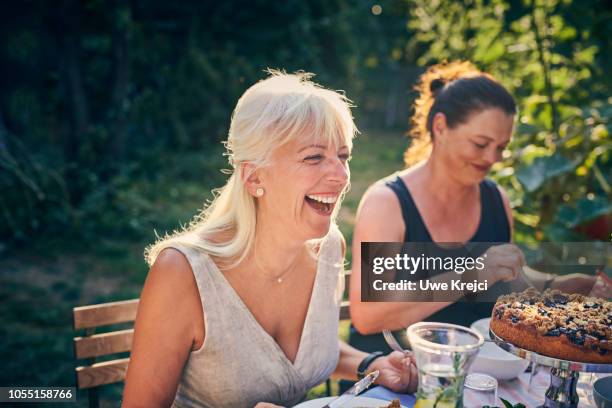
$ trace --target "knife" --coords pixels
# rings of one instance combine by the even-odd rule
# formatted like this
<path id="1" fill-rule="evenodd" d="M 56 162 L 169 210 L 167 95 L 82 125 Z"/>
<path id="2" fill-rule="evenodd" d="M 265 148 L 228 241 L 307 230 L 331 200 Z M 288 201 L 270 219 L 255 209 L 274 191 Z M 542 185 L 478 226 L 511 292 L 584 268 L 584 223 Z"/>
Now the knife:
<path id="1" fill-rule="evenodd" d="M 362 379 L 356 383 L 348 390 L 331 402 L 322 408 L 338 408 L 342 407 L 345 403 L 352 399 L 365 390 L 376 380 L 379 375 L 379 371 L 377 370 L 372 372 L 367 375 Z"/>
<path id="2" fill-rule="evenodd" d="M 527 269 L 530 270 L 532 269 L 526 265 L 523 265 L 519 270 L 519 274 L 520 276 L 526 284 L 530 287 L 534 287 L 534 286 L 527 272 Z"/>

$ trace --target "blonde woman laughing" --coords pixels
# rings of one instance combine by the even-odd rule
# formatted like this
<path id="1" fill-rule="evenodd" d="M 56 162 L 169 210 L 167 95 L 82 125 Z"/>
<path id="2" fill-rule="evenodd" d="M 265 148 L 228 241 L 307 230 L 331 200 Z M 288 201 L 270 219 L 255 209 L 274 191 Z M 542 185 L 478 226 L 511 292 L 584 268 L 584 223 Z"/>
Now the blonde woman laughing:
<path id="1" fill-rule="evenodd" d="M 349 181 L 349 161 L 355 129 L 347 99 L 340 93 L 325 89 L 312 82 L 308 74 L 290 75 L 272 71 L 269 77 L 249 88 L 239 100 L 232 117 L 227 146 L 232 172 L 227 184 L 219 190 L 215 200 L 194 221 L 188 229 L 165 238 L 148 248 L 147 260 L 152 266 L 144 286 L 135 325 L 134 343 L 127 374 L 123 407 L 236 407 L 291 406 L 302 400 L 308 390 L 333 374 L 356 380 L 358 366 L 369 356 L 337 340 L 339 308 L 343 290 L 344 239 L 335 224 L 336 215 Z M 371 360 L 366 372 L 380 370 L 379 383 L 395 391 L 414 391 L 417 378 L 412 358 L 398 352 Z"/>

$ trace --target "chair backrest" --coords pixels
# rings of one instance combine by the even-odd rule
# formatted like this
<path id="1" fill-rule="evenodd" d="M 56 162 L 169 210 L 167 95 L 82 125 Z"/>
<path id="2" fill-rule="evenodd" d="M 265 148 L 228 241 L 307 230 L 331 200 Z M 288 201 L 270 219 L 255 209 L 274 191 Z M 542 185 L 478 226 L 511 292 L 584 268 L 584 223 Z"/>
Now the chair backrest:
<path id="1" fill-rule="evenodd" d="M 124 380 L 129 358 L 119 358 L 101 362 L 96 362 L 97 358 L 130 351 L 132 345 L 133 329 L 125 329 L 96 334 L 96 330 L 100 327 L 123 323 L 130 323 L 135 320 L 139 299 L 130 300 L 78 307 L 73 308 L 73 325 L 75 330 L 84 330 L 84 336 L 74 337 L 74 353 L 77 360 L 86 359 L 86 365 L 82 365 L 76 368 L 77 389 L 91 389 L 103 385 L 119 382 Z"/>

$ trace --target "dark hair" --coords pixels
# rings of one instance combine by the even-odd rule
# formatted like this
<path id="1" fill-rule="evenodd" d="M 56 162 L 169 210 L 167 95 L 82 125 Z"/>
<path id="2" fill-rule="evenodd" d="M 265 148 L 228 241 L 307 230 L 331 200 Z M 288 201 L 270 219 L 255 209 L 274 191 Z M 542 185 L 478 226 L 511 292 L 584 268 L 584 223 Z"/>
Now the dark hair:
<path id="1" fill-rule="evenodd" d="M 415 103 L 415 110 L 412 120 L 411 136 L 414 140 L 404 154 L 404 158 L 407 165 L 411 165 L 421 160 L 429 154 L 433 137 L 432 124 L 435 114 L 439 112 L 445 115 L 448 126 L 452 128 L 467 121 L 471 114 L 490 108 L 497 108 L 510 115 L 515 115 L 518 111 L 513 97 L 504 86 L 489 74 L 479 71 L 474 65 L 467 61 L 457 61 L 432 66 L 422 75 L 415 89 L 419 92 L 419 96 Z"/>

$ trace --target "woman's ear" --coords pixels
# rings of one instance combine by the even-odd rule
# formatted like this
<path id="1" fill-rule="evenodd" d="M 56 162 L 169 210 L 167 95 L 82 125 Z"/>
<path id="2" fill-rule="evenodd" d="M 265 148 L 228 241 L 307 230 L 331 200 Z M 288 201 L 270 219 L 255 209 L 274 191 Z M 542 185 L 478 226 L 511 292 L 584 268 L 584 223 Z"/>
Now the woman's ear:
<path id="1" fill-rule="evenodd" d="M 240 174 L 241 180 L 245 185 L 250 194 L 257 196 L 257 190 L 263 187 L 259 176 L 259 172 L 255 165 L 249 162 L 242 162 L 240 166 Z"/>
<path id="2" fill-rule="evenodd" d="M 446 117 L 443 113 L 437 112 L 434 116 L 432 123 L 432 135 L 434 141 L 438 139 L 444 138 L 445 135 L 448 128 L 447 124 Z"/>

